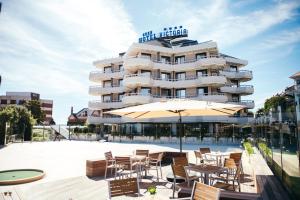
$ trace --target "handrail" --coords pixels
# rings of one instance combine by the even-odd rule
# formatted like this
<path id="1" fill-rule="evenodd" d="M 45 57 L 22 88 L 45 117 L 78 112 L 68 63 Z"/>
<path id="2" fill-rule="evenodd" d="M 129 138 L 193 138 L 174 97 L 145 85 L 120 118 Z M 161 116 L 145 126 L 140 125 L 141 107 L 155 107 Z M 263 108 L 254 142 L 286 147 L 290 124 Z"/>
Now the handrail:
<path id="1" fill-rule="evenodd" d="M 153 95 L 149 93 L 150 94 L 136 93 L 128 93 L 123 96 L 149 96 L 155 98 L 165 98 L 169 99 L 176 98 L 193 98 L 205 96 L 222 96 L 226 95 L 223 93 L 213 92 L 211 93 L 205 93 L 197 95 L 191 95 L 182 97 L 174 96 L 167 96 L 157 95 Z"/>
<path id="2" fill-rule="evenodd" d="M 187 80 L 194 80 L 204 77 L 218 77 L 216 76 L 224 77 L 224 75 L 220 75 L 216 73 L 212 74 L 208 75 L 210 74 L 203 74 L 200 76 L 191 76 L 180 79 L 167 79 L 159 77 L 155 77 L 148 74 L 144 74 L 140 73 L 141 74 L 128 74 L 124 76 L 124 78 L 137 77 L 147 77 L 152 79 L 155 80 L 171 81 L 171 82 Z"/>
<path id="3" fill-rule="evenodd" d="M 253 88 L 253 85 L 240 85 L 238 86 L 234 84 L 226 84 L 222 87 L 226 87 L 239 88 Z"/>
<path id="4" fill-rule="evenodd" d="M 119 87 L 123 87 L 123 85 L 111 85 L 113 86 L 109 85 L 111 86 L 97 85 L 93 85 L 95 86 L 89 86 L 90 89 L 99 88 L 112 88 Z"/>
<path id="5" fill-rule="evenodd" d="M 90 103 L 109 103 L 122 102 L 122 100 L 111 100 L 107 101 L 97 100 L 92 100 L 94 101 L 90 101 Z"/>
<path id="6" fill-rule="evenodd" d="M 90 74 L 108 74 L 122 72 L 126 71 L 123 69 L 121 70 L 115 70 L 103 71 L 97 70 L 99 71 L 91 71 Z"/>
<path id="7" fill-rule="evenodd" d="M 241 73 L 248 72 L 252 74 L 252 71 L 250 70 L 238 70 L 234 71 L 229 69 L 224 69 L 220 71 L 220 72 L 224 71 L 222 72 L 231 72 L 238 73 L 243 72 Z"/>

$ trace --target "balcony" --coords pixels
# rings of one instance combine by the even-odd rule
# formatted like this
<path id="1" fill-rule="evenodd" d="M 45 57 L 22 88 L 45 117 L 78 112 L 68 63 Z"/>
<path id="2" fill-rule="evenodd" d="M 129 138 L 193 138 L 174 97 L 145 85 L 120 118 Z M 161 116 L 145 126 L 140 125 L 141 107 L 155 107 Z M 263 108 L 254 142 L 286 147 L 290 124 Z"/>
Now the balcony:
<path id="1" fill-rule="evenodd" d="M 92 116 L 88 116 L 87 122 L 90 124 L 103 124 L 101 123 L 109 124 L 113 124 L 120 123 L 122 122 L 122 118 L 118 116 L 108 116 L 104 117 L 98 116 L 100 117 Z"/>
<path id="2" fill-rule="evenodd" d="M 114 57 L 116 58 L 111 58 L 100 60 L 93 62 L 94 66 L 96 66 L 96 67 L 101 69 L 105 67 L 110 66 L 112 62 L 113 63 L 122 62 L 123 60 L 123 58 L 121 57 Z"/>
<path id="3" fill-rule="evenodd" d="M 211 101 L 214 102 L 223 103 L 227 101 L 228 101 L 228 97 L 222 93 L 207 93 L 209 94 L 205 94 L 192 97 L 187 97 L 195 100 L 207 101 Z"/>
<path id="4" fill-rule="evenodd" d="M 253 109 L 255 106 L 255 104 L 253 100 L 242 100 L 240 101 L 229 101 L 226 103 L 241 105 L 246 106 L 246 108 L 251 109 Z"/>
<path id="5" fill-rule="evenodd" d="M 151 76 L 143 74 L 131 74 L 129 75 L 125 75 L 124 79 L 123 80 L 123 85 L 126 87 L 130 88 L 134 88 L 140 86 L 151 86 L 153 84 L 153 80 L 152 80 Z"/>
<path id="6" fill-rule="evenodd" d="M 153 101 L 153 97 L 149 94 L 148 95 L 139 93 L 130 93 L 126 95 L 125 95 L 122 100 L 123 104 L 127 106 L 131 105 L 135 105 L 142 104 L 151 103 Z"/>
<path id="7" fill-rule="evenodd" d="M 113 108 L 120 108 L 124 106 L 124 105 L 121 100 L 114 100 L 110 101 L 89 101 L 88 108 L 89 106 L 89 109 L 93 110 L 97 110 Z"/>
<path id="8" fill-rule="evenodd" d="M 104 80 L 108 80 L 112 78 L 117 79 L 119 79 L 123 77 L 125 73 L 124 74 L 124 70 L 119 71 L 121 70 L 116 71 L 117 70 L 113 71 L 94 71 L 90 72 L 89 76 L 89 80 L 95 82 L 101 83 Z"/>
<path id="9" fill-rule="evenodd" d="M 105 86 L 107 87 L 99 86 L 90 86 L 89 89 L 89 94 L 95 96 L 104 95 L 104 94 L 121 93 L 125 91 L 125 90 L 124 86 Z"/>
<path id="10" fill-rule="evenodd" d="M 252 71 L 245 70 L 233 71 L 227 70 L 229 71 L 222 70 L 224 71 L 220 71 L 220 74 L 225 76 L 230 79 L 239 79 L 241 81 L 248 81 L 252 79 L 253 78 Z"/>
<path id="11" fill-rule="evenodd" d="M 254 89 L 252 85 L 241 85 L 237 87 L 238 86 L 226 85 L 228 86 L 224 86 L 220 88 L 221 92 L 226 93 L 237 94 L 246 95 L 253 94 L 254 90 Z"/>
<path id="12" fill-rule="evenodd" d="M 125 70 L 131 71 L 135 71 L 139 69 L 150 70 L 154 69 L 153 68 L 153 63 L 148 57 L 144 57 L 143 56 L 139 57 L 132 57 L 125 59 L 123 65 Z"/>

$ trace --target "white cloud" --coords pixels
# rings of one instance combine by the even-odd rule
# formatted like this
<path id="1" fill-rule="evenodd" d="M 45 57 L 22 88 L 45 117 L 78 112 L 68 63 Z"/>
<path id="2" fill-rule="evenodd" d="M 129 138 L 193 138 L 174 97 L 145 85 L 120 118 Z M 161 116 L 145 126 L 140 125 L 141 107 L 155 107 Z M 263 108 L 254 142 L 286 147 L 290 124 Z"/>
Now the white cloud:
<path id="1" fill-rule="evenodd" d="M 85 100 L 83 107 L 87 105 L 88 91 L 88 86 L 92 84 L 88 79 L 88 72 L 96 68 L 92 67 L 92 62 L 96 59 L 100 59 L 106 57 L 117 56 L 118 51 L 125 51 L 132 42 L 136 40 L 137 35 L 132 24 L 129 15 L 126 13 L 121 0 L 109 1 L 88 0 L 88 2 L 80 0 L 66 0 L 24 1 L 9 0 L 11 1 L 3 1 L 0 24 L 0 73 L 4 80 L 1 89 L 10 89 L 24 91 L 36 91 L 41 93 L 42 97 L 53 98 L 56 103 L 69 101 L 68 103 L 76 104 Z M 67 120 L 66 119 L 65 113 L 55 110 L 56 118 Z M 68 95 L 72 95 L 73 99 L 68 99 Z M 64 94 L 64 100 L 59 98 Z"/>

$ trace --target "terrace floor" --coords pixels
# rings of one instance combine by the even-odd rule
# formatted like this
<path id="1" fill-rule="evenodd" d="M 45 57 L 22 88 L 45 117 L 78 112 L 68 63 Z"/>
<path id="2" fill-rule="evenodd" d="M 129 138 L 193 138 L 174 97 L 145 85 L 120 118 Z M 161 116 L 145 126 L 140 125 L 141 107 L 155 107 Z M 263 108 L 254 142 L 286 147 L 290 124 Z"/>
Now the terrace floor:
<path id="1" fill-rule="evenodd" d="M 163 151 L 178 151 L 178 144 L 155 144 L 109 143 L 74 141 L 61 141 L 59 142 L 40 142 L 12 144 L 4 148 L 0 149 L 0 170 L 28 168 L 35 168 L 44 170 L 47 174 L 44 178 L 38 181 L 21 185 L 9 186 L 0 186 L 0 194 L 6 191 L 13 191 L 13 199 L 31 200 L 42 199 L 68 200 L 91 199 L 106 199 L 108 196 L 108 191 L 107 182 L 102 179 L 91 179 L 85 176 L 86 159 L 103 158 L 103 152 L 111 150 L 114 155 L 127 155 L 132 154 L 135 149 L 148 149 L 152 152 Z M 243 155 L 243 163 L 245 175 L 242 187 L 242 192 L 248 192 L 255 193 L 256 191 L 253 180 L 253 168 L 247 157 Z M 171 184 L 161 178 L 158 188 L 158 193 L 154 199 L 167 199 L 172 195 Z M 236 146 L 217 146 L 209 145 L 213 151 L 232 152 L 241 151 L 240 147 Z M 199 149 L 199 145 L 184 145 L 183 150 L 189 152 L 189 158 L 190 162 L 195 162 L 194 150 Z M 141 189 L 142 199 L 146 199 L 151 198 L 148 193 L 145 193 L 147 187 L 152 181 L 146 178 L 141 185 Z M 163 167 L 163 176 L 172 171 L 170 165 Z M 149 173 L 155 174 L 155 170 Z M 130 200 L 130 197 L 125 198 Z"/>

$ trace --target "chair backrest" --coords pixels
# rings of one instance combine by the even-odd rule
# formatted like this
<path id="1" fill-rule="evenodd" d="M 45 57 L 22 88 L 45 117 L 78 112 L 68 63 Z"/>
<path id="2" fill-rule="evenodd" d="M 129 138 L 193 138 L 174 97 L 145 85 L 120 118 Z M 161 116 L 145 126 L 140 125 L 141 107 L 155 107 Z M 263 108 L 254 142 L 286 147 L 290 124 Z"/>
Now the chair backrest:
<path id="1" fill-rule="evenodd" d="M 159 153 L 157 157 L 157 161 L 161 162 L 164 154 L 162 151 L 161 153 Z"/>
<path id="2" fill-rule="evenodd" d="M 112 160 L 113 158 L 113 156 L 111 151 L 107 152 L 104 153 L 106 161 L 107 160 Z"/>
<path id="3" fill-rule="evenodd" d="M 135 154 L 138 155 L 145 156 L 149 157 L 149 150 L 136 150 Z"/>
<path id="4" fill-rule="evenodd" d="M 188 160 L 186 156 L 181 156 L 183 157 L 173 157 L 173 164 L 176 165 L 188 166 L 189 164 L 188 165 Z"/>
<path id="5" fill-rule="evenodd" d="M 174 177 L 180 177 L 186 180 L 187 180 L 187 175 L 183 165 L 171 164 L 173 165 L 171 165 Z"/>
<path id="6" fill-rule="evenodd" d="M 119 165 L 124 167 L 124 169 L 130 170 L 131 168 L 131 161 L 130 157 L 121 157 L 117 156 L 116 155 L 115 160 L 116 165 Z"/>
<path id="7" fill-rule="evenodd" d="M 236 169 L 237 167 L 235 163 L 235 160 L 231 158 L 225 158 L 224 163 L 224 167 L 225 167 L 229 169 Z"/>
<path id="8" fill-rule="evenodd" d="M 238 166 L 240 164 L 242 156 L 242 153 L 230 153 L 230 156 L 229 157 L 233 159 L 234 159 L 236 166 Z"/>
<path id="9" fill-rule="evenodd" d="M 126 179 L 114 180 L 108 181 L 109 197 L 110 200 L 111 198 L 112 197 L 125 195 L 134 194 L 139 194 L 139 187 L 138 183 L 137 178 L 130 178 Z"/>
<path id="10" fill-rule="evenodd" d="M 211 153 L 211 152 L 210 148 L 199 148 L 200 153 L 203 154 L 207 153 Z"/>
<path id="11" fill-rule="evenodd" d="M 203 159 L 203 157 L 200 151 L 194 151 L 195 157 L 198 158 Z"/>
<path id="12" fill-rule="evenodd" d="M 198 182 L 195 181 L 192 193 L 192 200 L 219 200 L 220 196 L 220 189 Z"/>

